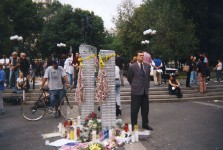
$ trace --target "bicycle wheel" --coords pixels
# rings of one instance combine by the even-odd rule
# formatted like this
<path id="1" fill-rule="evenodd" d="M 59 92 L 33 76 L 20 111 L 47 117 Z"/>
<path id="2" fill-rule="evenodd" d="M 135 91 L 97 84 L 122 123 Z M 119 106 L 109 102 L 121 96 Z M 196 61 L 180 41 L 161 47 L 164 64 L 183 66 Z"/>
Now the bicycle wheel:
<path id="1" fill-rule="evenodd" d="M 60 100 L 60 111 L 62 115 L 63 116 L 67 119 L 75 118 L 75 111 L 74 104 L 70 102 L 69 101 L 66 95 Z"/>
<path id="2" fill-rule="evenodd" d="M 42 99 L 40 95 L 40 97 L 34 104 L 32 100 L 28 99 L 25 100 L 22 104 L 20 110 L 21 113 L 24 118 L 30 121 L 36 121 L 42 118 L 45 114 L 46 108 L 46 104 L 43 98 Z"/>

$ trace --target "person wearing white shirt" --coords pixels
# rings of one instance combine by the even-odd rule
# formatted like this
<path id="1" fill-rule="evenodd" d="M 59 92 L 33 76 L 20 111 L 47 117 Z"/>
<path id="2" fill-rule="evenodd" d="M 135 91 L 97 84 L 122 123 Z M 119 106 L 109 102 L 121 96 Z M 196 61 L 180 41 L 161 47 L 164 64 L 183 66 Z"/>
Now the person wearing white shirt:
<path id="1" fill-rule="evenodd" d="M 216 70 L 216 76 L 217 80 L 214 82 L 222 82 L 223 81 L 222 74 L 222 63 L 220 59 L 218 59 L 218 63 L 215 68 Z"/>
<path id="2" fill-rule="evenodd" d="M 3 69 L 5 73 L 5 77 L 6 77 L 5 81 L 6 87 L 8 85 L 9 75 L 9 70 L 10 72 L 9 68 L 10 70 L 9 61 L 9 60 L 6 56 L 4 53 L 2 56 L 4 58 L 0 59 L 0 63 L 3 65 Z"/>
<path id="3" fill-rule="evenodd" d="M 120 88 L 121 84 L 120 77 L 120 73 L 119 75 L 120 70 L 118 66 L 115 66 L 115 84 L 116 98 L 116 116 L 119 117 L 117 116 L 121 115 L 121 109 L 120 94 Z"/>
<path id="4" fill-rule="evenodd" d="M 73 77 L 74 71 L 73 58 L 71 52 L 70 54 L 69 52 L 68 57 L 65 61 L 64 64 L 64 68 L 68 78 L 68 80 L 71 86 L 73 83 Z"/>

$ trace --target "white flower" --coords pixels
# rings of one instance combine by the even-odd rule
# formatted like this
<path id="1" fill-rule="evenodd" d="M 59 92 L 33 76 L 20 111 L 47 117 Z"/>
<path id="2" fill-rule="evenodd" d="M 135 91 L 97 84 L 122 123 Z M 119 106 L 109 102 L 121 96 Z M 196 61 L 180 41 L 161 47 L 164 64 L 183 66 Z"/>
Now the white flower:
<path id="1" fill-rule="evenodd" d="M 97 128 L 97 124 L 93 124 L 92 126 L 93 128 Z"/>

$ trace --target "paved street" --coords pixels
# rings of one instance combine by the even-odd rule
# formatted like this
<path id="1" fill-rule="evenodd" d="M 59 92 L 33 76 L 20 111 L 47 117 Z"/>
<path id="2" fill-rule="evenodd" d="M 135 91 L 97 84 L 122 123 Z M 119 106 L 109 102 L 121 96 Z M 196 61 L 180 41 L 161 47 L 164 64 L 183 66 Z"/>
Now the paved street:
<path id="1" fill-rule="evenodd" d="M 140 149 L 159 150 L 210 150 L 223 149 L 223 109 L 222 101 L 210 102 L 192 102 L 170 103 L 152 103 L 150 106 L 150 124 L 154 129 L 154 130 L 149 137 L 140 138 L 140 143 L 136 144 L 128 145 L 121 149 L 134 149 L 139 145 Z M 45 116 L 42 120 L 35 122 L 30 122 L 23 119 L 19 112 L 19 106 L 5 105 L 5 115 L 0 116 L 1 123 L 0 126 L 0 150 L 22 150 L 26 149 L 41 150 L 54 150 L 54 147 L 45 146 L 45 141 L 42 139 L 41 134 L 57 131 L 58 122 L 63 120 L 63 118 L 59 119 L 54 119 L 51 115 Z M 125 122 L 130 122 L 129 111 L 130 113 L 129 105 L 122 105 L 123 118 Z M 139 126 L 141 123 L 141 117 L 139 117 Z M 51 142 L 56 139 L 50 139 Z"/>

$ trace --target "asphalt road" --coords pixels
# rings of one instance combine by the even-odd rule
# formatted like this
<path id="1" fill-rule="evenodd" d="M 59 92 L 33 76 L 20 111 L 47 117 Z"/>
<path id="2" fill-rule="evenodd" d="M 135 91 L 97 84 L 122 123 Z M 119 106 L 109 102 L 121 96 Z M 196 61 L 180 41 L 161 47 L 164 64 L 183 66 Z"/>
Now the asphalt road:
<path id="1" fill-rule="evenodd" d="M 139 149 L 158 150 L 223 150 L 223 108 L 222 101 L 211 102 L 195 102 L 161 103 L 154 103 L 150 104 L 150 124 L 154 129 L 149 137 L 144 137 L 140 138 L 140 143 L 138 143 Z M 5 115 L 0 116 L 0 150 L 53 150 L 58 148 L 45 146 L 45 141 L 42 139 L 41 134 L 57 131 L 57 124 L 64 118 L 56 119 L 49 115 L 38 121 L 34 122 L 27 121 L 19 114 L 19 106 L 5 105 Z M 122 105 L 123 120 L 126 122 L 130 122 L 129 112 L 130 114 L 130 109 L 129 105 Z M 136 149 L 137 145 L 132 144 L 120 149 L 128 149 L 126 150 Z M 141 118 L 139 115 L 139 126 L 141 123 Z M 50 139 L 51 142 L 56 139 Z"/>

